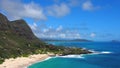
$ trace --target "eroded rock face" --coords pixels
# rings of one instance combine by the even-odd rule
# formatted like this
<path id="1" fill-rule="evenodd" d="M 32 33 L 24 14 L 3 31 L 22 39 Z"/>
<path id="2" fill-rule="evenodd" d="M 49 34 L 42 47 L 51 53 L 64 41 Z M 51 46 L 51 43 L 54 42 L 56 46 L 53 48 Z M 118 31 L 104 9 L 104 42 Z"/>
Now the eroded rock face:
<path id="1" fill-rule="evenodd" d="M 0 30 L 3 31 L 8 30 L 10 27 L 9 21 L 8 21 L 7 17 L 0 13 Z"/>
<path id="2" fill-rule="evenodd" d="M 35 39 L 36 38 L 32 32 L 32 31 L 25 21 L 21 19 L 22 20 L 19 20 L 11 21 L 12 27 L 12 31 L 13 29 L 14 33 L 20 36 L 24 37 L 28 39 Z"/>
<path id="3" fill-rule="evenodd" d="M 42 49 L 43 46 L 41 45 L 44 45 L 44 42 L 41 41 L 35 36 L 30 28 L 24 20 L 20 20 L 10 21 L 7 19 L 7 17 L 0 13 L 0 62 L 4 60 L 2 59 L 8 58 L 20 56 L 26 54 L 30 54 L 35 52 L 37 48 L 38 50 L 41 46 Z"/>
<path id="4" fill-rule="evenodd" d="M 0 23 L 3 24 L 7 25 L 8 24 L 8 20 L 7 17 L 0 13 Z"/>
<path id="5" fill-rule="evenodd" d="M 34 35 L 32 31 L 25 21 L 23 19 L 19 20 L 11 21 L 8 20 L 7 17 L 0 13 L 0 31 L 5 32 L 10 32 L 17 35 L 21 37 L 23 37 L 29 40 L 33 40 L 38 38 L 35 36 Z"/>

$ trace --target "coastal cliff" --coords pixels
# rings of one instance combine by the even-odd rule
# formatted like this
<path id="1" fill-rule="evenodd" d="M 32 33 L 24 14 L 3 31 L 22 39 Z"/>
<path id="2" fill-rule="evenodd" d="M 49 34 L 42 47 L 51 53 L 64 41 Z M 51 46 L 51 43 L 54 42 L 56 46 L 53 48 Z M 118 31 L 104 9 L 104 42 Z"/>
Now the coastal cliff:
<path id="1" fill-rule="evenodd" d="M 72 54 L 85 54 L 92 53 L 87 50 L 83 50 L 82 48 L 68 47 L 60 46 L 56 46 L 49 44 L 46 43 L 40 40 L 35 36 L 30 28 L 25 21 L 21 19 L 22 20 L 9 21 L 7 18 L 7 17 L 0 13 L 0 63 L 1 63 L 6 59 L 11 58 L 15 58 L 19 56 L 27 56 L 33 54 L 38 54 L 51 52 L 57 54 L 65 55 Z"/>

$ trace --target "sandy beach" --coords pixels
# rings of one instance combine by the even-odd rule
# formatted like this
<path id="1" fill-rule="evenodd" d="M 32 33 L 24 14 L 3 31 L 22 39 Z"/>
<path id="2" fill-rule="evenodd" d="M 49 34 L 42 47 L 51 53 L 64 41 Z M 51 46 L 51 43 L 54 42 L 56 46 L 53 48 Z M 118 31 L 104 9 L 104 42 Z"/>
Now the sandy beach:
<path id="1" fill-rule="evenodd" d="M 2 64 L 0 64 L 0 68 L 25 68 L 31 64 L 35 63 L 36 62 L 44 60 L 49 57 L 51 57 L 47 54 L 39 54 L 35 55 L 31 55 L 28 57 L 19 57 L 15 59 L 11 58 L 10 59 L 6 59 L 4 63 Z"/>

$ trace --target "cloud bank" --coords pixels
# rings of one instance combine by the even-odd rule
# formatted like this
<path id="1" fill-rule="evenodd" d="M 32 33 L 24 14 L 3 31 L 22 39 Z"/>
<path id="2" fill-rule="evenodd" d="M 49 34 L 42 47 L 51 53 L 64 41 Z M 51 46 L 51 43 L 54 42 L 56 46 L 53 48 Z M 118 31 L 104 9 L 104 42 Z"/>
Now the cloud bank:
<path id="1" fill-rule="evenodd" d="M 11 0 L 13 1 L 9 0 L 1 0 L 0 3 L 0 8 L 6 12 L 9 18 L 9 15 L 11 20 L 11 18 L 14 19 L 28 18 L 36 19 L 34 20 L 38 19 L 41 20 L 45 20 L 46 18 L 45 13 L 44 15 L 43 11 L 42 7 L 41 7 L 37 4 L 33 2 L 31 2 L 27 4 L 22 3 L 20 0 Z"/>
<path id="2" fill-rule="evenodd" d="M 67 15 L 70 11 L 70 10 L 69 6 L 64 3 L 62 3 L 59 5 L 55 4 L 51 6 L 47 7 L 47 11 L 49 15 L 59 17 Z"/>
<path id="3" fill-rule="evenodd" d="M 82 5 L 82 9 L 84 10 L 91 11 L 96 10 L 100 8 L 99 6 L 94 6 L 92 2 L 90 1 L 92 0 L 89 0 L 85 1 Z"/>
<path id="4" fill-rule="evenodd" d="M 34 23 L 31 25 L 30 26 L 37 37 L 38 36 L 40 38 L 51 38 L 58 39 L 56 38 L 63 39 L 76 39 L 81 38 L 79 31 L 75 30 L 66 29 L 61 26 L 61 25 L 56 28 L 54 28 L 51 26 L 47 27 L 45 24 L 45 26 L 41 25 L 36 25 L 38 24 Z M 42 28 L 39 27 L 42 26 Z"/>
<path id="5" fill-rule="evenodd" d="M 94 10 L 99 7 L 94 6 L 94 5 L 91 0 L 67 0 L 63 1 L 59 0 L 54 0 L 54 3 L 52 4 L 50 4 L 46 6 L 41 6 L 41 4 L 40 3 L 36 3 L 33 1 L 26 3 L 24 3 L 20 0 L 0 0 L 0 10 L 3 10 L 9 18 L 10 20 L 14 20 L 24 18 L 30 18 L 34 20 L 34 21 L 38 20 L 42 21 L 40 20 L 47 20 L 48 16 L 56 17 L 61 18 L 59 17 L 63 17 L 71 13 L 72 11 L 71 9 L 75 7 L 80 7 L 78 8 L 86 11 Z M 64 39 L 81 38 L 81 34 L 78 32 L 80 31 L 68 29 L 63 28 L 61 25 L 56 28 L 48 27 L 46 25 L 44 26 L 36 25 L 38 24 L 34 23 L 33 24 L 29 26 L 31 27 L 36 36 L 46 38 L 64 38 Z M 91 33 L 90 37 L 95 37 L 96 34 L 92 33 Z M 85 27 L 84 29 L 86 29 Z"/>
<path id="6" fill-rule="evenodd" d="M 8 14 L 8 18 L 9 16 L 11 20 L 11 18 L 14 19 L 29 18 L 36 20 L 46 20 L 47 18 L 47 16 L 60 17 L 66 16 L 67 15 L 71 12 L 71 8 L 78 6 L 79 8 L 80 4 L 79 6 L 80 3 L 82 5 L 82 9 L 87 11 L 90 10 L 94 10 L 100 7 L 96 6 L 94 6 L 92 2 L 90 1 L 92 0 L 82 0 L 84 1 L 80 0 L 67 0 L 63 1 L 59 0 L 54 0 L 54 3 L 46 6 L 41 6 L 40 3 L 36 3 L 32 1 L 28 3 L 24 3 L 20 0 L 0 0 L 0 10 L 4 10 L 6 14 L 7 16 Z"/>

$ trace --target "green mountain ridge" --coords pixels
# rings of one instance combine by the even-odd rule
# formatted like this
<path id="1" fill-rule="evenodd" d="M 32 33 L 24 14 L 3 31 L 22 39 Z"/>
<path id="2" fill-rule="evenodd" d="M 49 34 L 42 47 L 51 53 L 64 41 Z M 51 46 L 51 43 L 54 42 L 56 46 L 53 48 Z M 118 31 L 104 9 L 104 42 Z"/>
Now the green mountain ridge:
<path id="1" fill-rule="evenodd" d="M 30 28 L 24 20 L 20 20 L 10 21 L 7 19 L 7 17 L 0 13 L 0 63 L 1 63 L 6 59 L 11 58 L 15 58 L 19 56 L 27 56 L 33 54 L 52 52 L 52 53 L 65 55 L 70 54 L 85 54 L 92 53 L 87 50 L 83 50 L 82 48 L 69 47 L 59 46 L 55 46 L 51 44 L 48 44 L 42 41 L 35 36 Z"/>
<path id="2" fill-rule="evenodd" d="M 35 50 L 39 49 L 40 47 L 44 47 L 44 45 L 45 43 L 39 40 L 33 33 L 25 21 L 23 20 L 9 21 L 7 18 L 7 17 L 0 13 L 0 59 L 8 58 L 13 57 L 21 56 L 22 55 L 31 54 L 35 52 Z"/>

